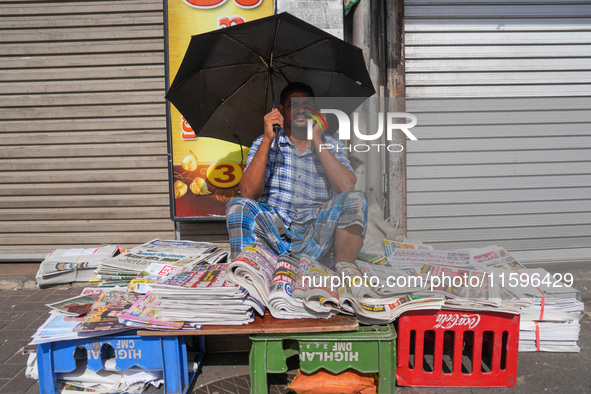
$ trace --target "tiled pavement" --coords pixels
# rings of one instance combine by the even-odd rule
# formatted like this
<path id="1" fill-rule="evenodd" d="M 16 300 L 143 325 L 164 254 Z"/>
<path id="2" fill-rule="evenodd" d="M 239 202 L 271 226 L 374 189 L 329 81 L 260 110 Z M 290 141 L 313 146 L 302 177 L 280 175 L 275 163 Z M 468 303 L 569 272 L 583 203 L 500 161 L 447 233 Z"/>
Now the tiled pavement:
<path id="1" fill-rule="evenodd" d="M 36 381 L 25 377 L 25 371 L 27 356 L 18 351 L 23 348 L 30 342 L 30 338 L 41 324 L 49 317 L 46 304 L 59 301 L 80 294 L 81 288 L 61 288 L 42 290 L 12 290 L 0 291 L 0 394 L 24 393 L 28 394 L 39 393 L 38 385 Z"/>

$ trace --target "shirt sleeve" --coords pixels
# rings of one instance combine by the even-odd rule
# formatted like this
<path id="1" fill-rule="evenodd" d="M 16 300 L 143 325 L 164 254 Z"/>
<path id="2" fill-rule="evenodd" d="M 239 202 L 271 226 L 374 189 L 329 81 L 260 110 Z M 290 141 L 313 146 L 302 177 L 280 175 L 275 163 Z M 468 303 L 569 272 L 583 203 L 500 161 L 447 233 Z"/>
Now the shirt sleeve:
<path id="1" fill-rule="evenodd" d="M 325 142 L 334 146 L 330 150 L 337 159 L 340 162 L 352 172 L 354 171 L 347 156 L 347 151 L 343 142 L 338 139 L 331 136 L 325 136 Z"/>
<path id="2" fill-rule="evenodd" d="M 247 168 L 254 157 L 262 141 L 263 136 L 259 136 L 253 143 L 249 149 L 248 156 L 247 154 L 247 159 L 245 169 Z"/>
<path id="3" fill-rule="evenodd" d="M 262 143 L 263 135 L 261 135 L 255 140 L 250 148 L 248 153 L 247 158 L 245 169 L 246 170 L 250 164 L 259 148 L 261 143 Z M 267 166 L 265 170 L 265 177 L 264 179 L 266 184 L 269 180 L 270 176 L 270 165 L 269 165 L 272 158 L 270 157 L 267 163 Z"/>

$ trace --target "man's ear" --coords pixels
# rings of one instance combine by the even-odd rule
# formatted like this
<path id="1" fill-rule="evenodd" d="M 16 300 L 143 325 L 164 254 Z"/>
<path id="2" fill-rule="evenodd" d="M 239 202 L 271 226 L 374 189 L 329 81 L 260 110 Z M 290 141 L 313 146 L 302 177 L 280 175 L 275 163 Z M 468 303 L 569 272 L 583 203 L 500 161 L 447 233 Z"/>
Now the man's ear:
<path id="1" fill-rule="evenodd" d="M 282 115 L 285 115 L 284 110 L 284 108 L 282 104 L 278 104 L 277 108 Z"/>

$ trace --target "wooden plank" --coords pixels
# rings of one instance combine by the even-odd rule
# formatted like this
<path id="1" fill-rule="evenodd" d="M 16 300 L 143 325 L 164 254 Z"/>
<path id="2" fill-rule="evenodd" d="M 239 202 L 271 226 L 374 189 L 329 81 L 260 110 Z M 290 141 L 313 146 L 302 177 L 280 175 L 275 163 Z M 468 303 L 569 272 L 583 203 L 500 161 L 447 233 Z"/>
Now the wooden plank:
<path id="1" fill-rule="evenodd" d="M 0 82 L 6 81 L 15 82 L 58 80 L 64 81 L 97 78 L 101 79 L 124 78 L 136 78 L 147 77 L 151 78 L 162 77 L 165 75 L 164 66 L 160 64 L 144 64 L 146 65 L 116 66 L 74 67 L 66 67 L 43 69 L 19 69 L 3 70 L 0 74 Z M 162 91 L 158 92 L 160 98 L 162 98 Z M 127 102 L 122 99 L 118 102 Z M 13 107 L 16 105 L 11 103 Z M 113 103 L 112 95 L 111 99 Z"/>
<path id="2" fill-rule="evenodd" d="M 64 81 L 46 81 L 42 83 L 34 81 L 10 83 L 12 82 L 0 82 L 0 91 L 4 94 L 28 94 L 51 93 L 67 93 L 71 94 L 77 92 L 111 92 L 118 93 L 122 91 L 143 91 L 147 90 L 152 91 L 164 88 L 164 77 L 158 77 L 156 78 L 142 78 L 126 79 L 122 80 L 118 79 L 105 79 L 62 82 Z"/>
<path id="3" fill-rule="evenodd" d="M 588 4 L 588 0 L 406 0 L 405 3 L 408 6 L 445 5 L 463 5 L 467 6 L 472 5 L 524 5 L 528 4 L 532 5 L 551 4 L 551 5 L 559 3 L 565 6 L 577 4 Z M 32 0 L 23 0 L 26 1 L 34 1 Z"/>
<path id="4" fill-rule="evenodd" d="M 479 248 L 494 244 L 501 246 L 511 252 L 516 251 L 523 251 L 557 249 L 562 249 L 581 248 L 581 245 L 591 245 L 591 237 L 552 237 L 533 239 L 508 239 L 499 237 L 485 241 L 479 240 L 463 239 L 459 239 L 453 242 L 440 242 L 423 240 L 427 243 L 432 245 L 437 249 L 452 249 Z M 416 239 L 420 239 L 414 233 L 414 231 L 409 231 L 407 236 Z"/>
<path id="5" fill-rule="evenodd" d="M 84 182 L 82 185 L 80 182 L 40 184 L 38 183 L 14 184 L 0 184 L 0 196 L 28 196 L 43 195 L 47 196 L 54 195 L 83 195 L 106 194 L 114 194 L 119 195 L 135 193 L 138 194 L 145 193 L 160 194 L 167 194 L 169 190 L 168 180 L 152 181 L 136 182 L 132 181 L 120 182 L 105 182 L 101 183 L 93 182 Z"/>
<path id="6" fill-rule="evenodd" d="M 108 144 L 123 143 L 132 141 L 153 142 L 166 142 L 166 134 L 165 130 L 104 130 L 99 133 L 91 131 L 84 131 L 72 132 L 68 131 L 58 132 L 47 132 L 43 131 L 26 133 L 3 133 L 1 142 L 3 146 L 18 145 L 26 145 L 34 141 L 36 145 L 50 145 L 63 144 L 66 142 L 70 144 Z"/>
<path id="7" fill-rule="evenodd" d="M 170 219 L 170 213 L 169 207 L 151 207 L 149 210 L 144 207 L 106 207 L 64 208 L 18 208 L 0 209 L 0 221 L 13 220 L 26 220 L 30 221 L 45 220 L 61 220 L 84 219 L 134 219 L 138 218 L 149 219 Z M 149 226 L 145 227 L 149 230 Z"/>
<path id="8" fill-rule="evenodd" d="M 419 45 L 424 46 L 447 45 L 532 45 L 579 44 L 587 44 L 591 43 L 591 31 L 559 31 L 547 32 L 543 31 L 527 32 L 504 32 L 500 31 L 492 32 L 474 32 L 471 34 L 462 31 L 460 32 L 425 32 L 415 33 L 407 32 L 405 35 L 405 44 L 408 46 L 414 46 Z M 457 26 L 461 30 L 461 24 Z"/>
<path id="9" fill-rule="evenodd" d="M 63 220 L 57 221 L 36 221 L 33 223 L 25 221 L 0 221 L 0 234 L 25 233 L 37 234 L 42 233 L 86 233 L 99 231 L 104 231 L 125 232 L 130 231 L 143 233 L 147 230 L 156 232 L 165 231 L 170 231 L 174 228 L 172 221 L 135 220 L 130 219 L 126 220 L 77 220 L 67 221 Z"/>
<path id="10" fill-rule="evenodd" d="M 409 199 L 408 210 L 408 217 L 444 217 L 467 216 L 500 215 L 527 214 L 537 214 L 541 212 L 554 213 L 579 212 L 589 212 L 589 202 L 584 200 L 579 200 L 571 201 L 567 204 L 558 204 L 554 201 L 515 202 L 509 203 L 490 203 L 468 204 L 415 205 L 414 205 Z"/>
<path id="11" fill-rule="evenodd" d="M 125 0 L 127 1 L 108 1 L 78 2 L 74 1 L 62 2 L 46 2 L 42 3 L 34 2 L 9 3 L 2 6 L 3 12 L 3 17 L 17 16 L 38 15 L 50 16 L 51 15 L 69 15 L 92 14 L 102 13 L 106 14 L 115 13 L 127 13 L 153 11 L 162 11 L 164 4 L 160 1 Z"/>
<path id="12" fill-rule="evenodd" d="M 567 6 L 560 4 L 536 5 L 538 4 L 522 5 L 505 4 L 501 7 L 497 3 L 484 5 L 472 4 L 469 6 L 457 4 L 452 4 L 438 5 L 418 6 L 411 6 L 407 5 L 405 8 L 405 18 L 447 18 L 451 19 L 472 18 L 503 18 L 546 17 L 551 16 L 559 18 L 566 18 L 591 17 L 591 4 L 571 4 Z"/>
<path id="13" fill-rule="evenodd" d="M 486 242 L 492 239 L 517 239 L 524 240 L 550 238 L 550 234 L 555 234 L 557 238 L 591 238 L 591 224 L 584 224 L 581 225 L 552 226 L 548 228 L 544 226 L 538 227 L 532 227 L 504 228 L 501 234 L 497 229 L 480 228 L 460 229 L 446 229 L 445 231 L 435 230 L 429 230 L 419 231 L 413 230 L 413 234 L 422 240 L 430 240 L 430 242 L 443 242 L 458 241 L 464 239 L 468 239 L 474 241 L 478 240 Z M 561 245 L 554 241 L 553 245 Z"/>
<path id="14" fill-rule="evenodd" d="M 502 140 L 495 138 L 465 139 L 454 139 L 453 146 L 447 149 L 448 152 L 479 151 L 510 151 L 517 150 L 562 149 L 586 149 L 591 148 L 591 136 L 575 136 L 565 137 L 559 135 L 552 137 L 525 138 L 520 137 L 506 138 Z M 416 141 L 407 141 L 408 150 L 414 152 L 441 152 L 441 140 L 432 139 L 420 140 Z"/>
<path id="15" fill-rule="evenodd" d="M 506 177 L 488 177 L 460 178 L 457 182 L 452 178 L 442 178 L 438 179 L 434 178 L 408 179 L 407 188 L 408 193 L 418 192 L 426 190 L 440 191 L 447 190 L 451 191 L 460 190 L 489 190 L 495 187 L 501 187 L 505 190 L 528 188 L 544 188 L 550 186 L 555 187 L 570 188 L 591 185 L 591 174 L 572 174 L 568 175 L 547 175 L 542 177 L 536 176 Z"/>
<path id="16" fill-rule="evenodd" d="M 47 158 L 39 159 L 31 158 L 24 160 L 22 158 L 16 159 L 0 159 L 0 171 L 31 171 L 64 170 L 68 169 L 73 170 L 79 170 L 98 169 L 102 170 L 115 169 L 143 169 L 166 168 L 168 164 L 166 156 L 163 155 L 159 156 L 128 156 L 115 159 L 103 160 L 92 157 L 85 157 L 75 158 L 67 157 Z"/>
<path id="17" fill-rule="evenodd" d="M 568 161 L 574 164 L 577 162 L 587 162 L 591 156 L 591 149 L 580 149 L 560 149 L 552 150 L 551 154 L 544 150 L 521 151 L 517 150 L 507 151 L 471 152 L 465 152 L 459 155 L 455 152 L 432 152 L 427 154 L 423 154 L 415 152 L 407 152 L 407 164 L 410 166 L 461 164 L 465 165 L 480 164 L 509 164 L 551 162 L 563 162 L 568 156 Z"/>
<path id="18" fill-rule="evenodd" d="M 529 18 L 488 18 L 484 19 L 474 18 L 462 18 L 461 20 L 444 18 L 417 19 L 413 18 L 405 18 L 405 29 L 406 33 L 424 32 L 448 32 L 452 31 L 475 32 L 492 31 L 496 32 L 513 31 L 584 31 L 591 30 L 591 18 L 552 18 L 550 24 L 548 18 Z"/>
<path id="19" fill-rule="evenodd" d="M 95 243 L 116 244 L 123 242 L 128 243 L 143 243 L 155 238 L 160 238 L 165 239 L 171 237 L 173 231 L 146 231 L 146 234 L 139 232 L 111 232 L 104 228 L 104 231 L 91 233 L 67 233 L 45 234 L 18 234 L 3 235 L 0 239 L 0 245 L 12 245 L 17 246 L 21 245 L 25 246 L 33 244 L 38 245 L 51 245 L 60 244 L 66 236 L 68 239 L 68 243 L 81 244 Z"/>
<path id="20" fill-rule="evenodd" d="M 17 55 L 26 56 L 48 54 L 101 53 L 108 52 L 113 53 L 118 52 L 122 53 L 149 52 L 164 50 L 164 43 L 162 38 L 140 38 L 131 40 L 128 39 L 97 41 L 90 45 L 86 42 L 49 42 L 41 45 L 38 43 L 8 43 L 0 46 L 0 56 L 15 56 Z"/>
<path id="21" fill-rule="evenodd" d="M 54 15 L 50 18 L 43 15 L 12 16 L 5 19 L 0 27 L 0 29 L 9 29 L 13 30 L 18 29 L 35 28 L 40 29 L 58 27 L 67 27 L 110 26 L 118 27 L 121 25 L 142 25 L 163 24 L 163 14 L 161 10 L 156 11 L 125 13 L 105 13 L 96 15 L 90 14 L 79 14 L 74 17 L 72 15 L 62 14 Z"/>
<path id="22" fill-rule="evenodd" d="M 481 125 L 492 124 L 503 125 L 506 127 L 518 127 L 522 124 L 541 124 L 552 123 L 562 125 L 566 123 L 566 126 L 555 126 L 561 128 L 563 127 L 568 128 L 568 123 L 591 123 L 591 107 L 584 109 L 567 110 L 557 107 L 553 110 L 523 110 L 516 106 L 513 111 L 496 110 L 487 111 L 446 112 L 418 113 L 414 112 L 417 116 L 419 125 L 427 126 L 432 125 L 439 125 L 443 126 L 448 125 L 472 125 L 478 127 Z"/>
<path id="23" fill-rule="evenodd" d="M 591 71 L 555 71 L 547 72 L 543 71 L 535 72 L 528 71 L 516 72 L 491 72 L 487 73 L 475 72 L 451 72 L 429 73 L 406 73 L 407 86 L 411 86 L 468 85 L 486 85 L 533 84 L 537 84 L 542 81 L 546 84 L 591 84 Z"/>
<path id="24" fill-rule="evenodd" d="M 463 229 L 472 229 L 477 223 L 479 228 L 496 228 L 544 226 L 549 227 L 555 225 L 581 225 L 591 223 L 591 212 L 578 212 L 574 213 L 544 213 L 520 215 L 471 216 L 467 217 L 458 217 L 450 218 L 446 217 L 428 218 L 423 217 L 419 218 L 408 218 L 409 226 L 413 231 L 432 230 Z"/>
<path id="25" fill-rule="evenodd" d="M 590 127 L 589 123 L 555 123 L 533 124 L 498 124 L 460 125 L 456 124 L 450 125 L 438 125 L 431 120 L 429 125 L 423 124 L 427 119 L 420 114 L 416 114 L 420 120 L 420 124 L 411 130 L 420 140 L 431 139 L 441 139 L 442 137 L 457 138 L 470 138 L 474 139 L 495 137 L 502 138 L 519 136 L 522 137 L 546 137 L 555 136 L 559 128 L 561 135 L 566 137 L 590 135 Z"/>
<path id="26" fill-rule="evenodd" d="M 471 72 L 494 71 L 555 71 L 578 70 L 587 70 L 591 69 L 591 58 L 576 58 L 520 59 L 439 59 L 435 60 L 429 59 L 411 60 L 407 60 L 406 64 L 407 70 L 414 72 Z"/>
<path id="27" fill-rule="evenodd" d="M 168 172 L 165 167 L 160 170 L 147 171 L 144 169 L 125 169 L 121 170 L 117 169 L 112 169 L 107 172 L 98 170 L 87 170 L 73 171 L 69 170 L 63 171 L 35 172 L 6 172 L 0 173 L 0 183 L 12 183 L 16 184 L 29 183 L 62 183 L 71 182 L 75 180 L 84 180 L 84 182 L 109 182 L 132 181 L 143 181 L 168 180 Z"/>
<path id="28" fill-rule="evenodd" d="M 553 188 L 549 186 L 542 189 L 526 189 L 470 191 L 426 191 L 418 193 L 408 193 L 408 204 L 462 204 L 479 203 L 483 202 L 488 203 L 499 202 L 558 201 L 562 204 L 566 204 L 573 200 L 587 199 L 582 196 L 591 196 L 591 187 L 579 187 L 574 189 Z"/>
<path id="29" fill-rule="evenodd" d="M 103 53 L 81 54 L 63 54 L 27 56 L 4 57 L 0 65 L 0 69 L 13 69 L 17 70 L 33 68 L 66 67 L 91 66 L 91 67 L 110 66 L 140 65 L 157 64 L 164 64 L 164 53 L 160 51 L 147 52 L 135 52 L 132 57 L 125 53 Z"/>
<path id="30" fill-rule="evenodd" d="M 6 44 L 11 43 L 47 43 L 79 41 L 85 40 L 89 41 L 100 40 L 119 40 L 126 39 L 131 40 L 139 38 L 164 38 L 163 34 L 162 23 L 153 25 L 127 25 L 103 27 L 104 26 L 95 26 L 56 28 L 47 28 L 41 29 L 37 27 L 33 29 L 5 30 L 0 28 L 0 41 Z"/>
<path id="31" fill-rule="evenodd" d="M 183 335 L 230 335 L 253 334 L 290 334 L 336 332 L 356 331 L 359 327 L 358 319 L 353 316 L 339 315 L 335 315 L 327 319 L 276 319 L 271 316 L 267 312 L 263 318 L 257 315 L 252 323 L 245 325 L 236 326 L 218 325 L 204 325 L 201 330 L 190 331 L 182 330 Z M 138 330 L 138 335 L 143 336 L 171 336 L 180 335 L 180 331 L 167 330 L 163 331 L 142 330 Z"/>
<path id="32" fill-rule="evenodd" d="M 456 116 L 465 116 L 464 113 L 469 112 L 491 112 L 500 111 L 507 112 L 530 111 L 535 114 L 534 118 L 540 115 L 535 112 L 566 110 L 564 111 L 581 110 L 587 110 L 591 109 L 591 97 L 538 97 L 504 98 L 492 97 L 488 98 L 477 99 L 473 98 L 467 99 L 460 98 L 456 99 L 437 99 L 421 98 L 409 99 L 406 101 L 407 111 L 424 114 L 425 113 L 453 112 L 457 114 Z"/>
<path id="33" fill-rule="evenodd" d="M 515 164 L 502 164 L 480 165 L 466 166 L 460 165 L 438 166 L 410 167 L 407 170 L 407 175 L 409 179 L 418 178 L 431 178 L 438 177 L 445 178 L 480 177 L 523 176 L 571 175 L 574 174 L 591 174 L 591 162 L 587 165 L 575 165 L 567 162 L 565 163 L 530 163 L 514 165 Z"/>
<path id="34" fill-rule="evenodd" d="M 25 197 L 19 196 L 12 197 L 8 196 L 4 196 L 0 197 L 0 208 L 59 208 L 82 207 L 144 207 L 169 206 L 169 198 L 168 194 L 127 194 L 123 195 L 71 195 L 29 196 Z"/>
<path id="35" fill-rule="evenodd" d="M 166 117 L 163 115 L 156 116 L 150 114 L 144 117 L 126 118 L 105 118 L 95 119 L 91 121 L 87 119 L 69 119 L 66 123 L 62 120 L 40 120 L 30 119 L 7 121 L 0 121 L 0 133 L 10 133 L 39 132 L 40 129 L 47 132 L 78 131 L 94 131 L 119 130 L 124 129 L 131 130 L 161 130 L 166 134 Z"/>
<path id="36" fill-rule="evenodd" d="M 521 85 L 479 86 L 447 86 L 425 87 L 408 87 L 406 90 L 409 98 L 420 97 L 440 98 L 463 97 L 472 97 L 476 98 L 483 97 L 547 97 L 550 91 L 554 97 L 581 96 L 588 96 L 591 89 L 591 84 L 563 85 L 545 85 L 541 84 L 535 85 Z"/>
<path id="37" fill-rule="evenodd" d="M 0 119 L 13 120 L 27 118 L 50 119 L 89 118 L 111 117 L 136 116 L 141 116 L 145 114 L 164 114 L 166 109 L 164 99 L 161 103 L 153 104 L 148 103 L 144 104 L 95 105 L 83 106 L 85 105 L 74 106 L 36 107 L 26 107 L 4 108 L 0 107 Z"/>
<path id="38" fill-rule="evenodd" d="M 132 155 L 136 156 L 145 155 L 165 155 L 167 152 L 166 142 L 155 142 L 137 143 L 140 141 L 129 141 L 117 143 L 88 145 L 58 145 L 38 146 L 34 145 L 26 146 L 10 146 L 4 147 L 0 146 L 0 158 L 14 158 L 69 157 L 112 157 Z"/>
<path id="39" fill-rule="evenodd" d="M 525 45 L 515 45 L 511 46 L 495 45 L 433 46 L 409 46 L 405 47 L 405 54 L 407 59 L 447 59 L 458 58 L 465 59 L 488 58 L 561 58 L 565 57 L 570 58 L 589 57 L 591 54 L 591 45 L 581 44 L 583 45 L 537 45 L 533 46 Z"/>

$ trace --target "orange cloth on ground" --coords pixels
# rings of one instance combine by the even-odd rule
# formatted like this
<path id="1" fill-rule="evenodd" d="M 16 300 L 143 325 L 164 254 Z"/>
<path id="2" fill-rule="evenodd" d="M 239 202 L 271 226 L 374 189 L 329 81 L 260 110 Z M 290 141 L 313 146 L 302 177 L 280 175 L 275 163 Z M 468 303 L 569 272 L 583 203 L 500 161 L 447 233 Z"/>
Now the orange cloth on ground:
<path id="1" fill-rule="evenodd" d="M 375 383 L 374 374 L 365 374 L 350 370 L 338 374 L 334 374 L 323 370 L 320 370 L 314 373 L 308 374 L 299 371 L 295 378 L 287 387 L 298 394 L 375 394 L 377 390 Z"/>

